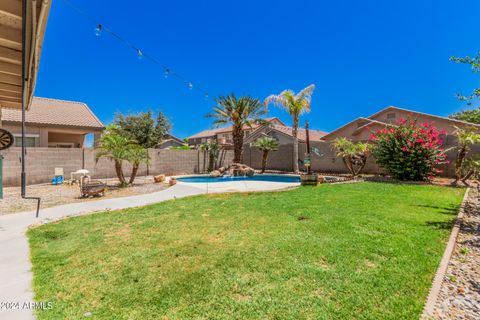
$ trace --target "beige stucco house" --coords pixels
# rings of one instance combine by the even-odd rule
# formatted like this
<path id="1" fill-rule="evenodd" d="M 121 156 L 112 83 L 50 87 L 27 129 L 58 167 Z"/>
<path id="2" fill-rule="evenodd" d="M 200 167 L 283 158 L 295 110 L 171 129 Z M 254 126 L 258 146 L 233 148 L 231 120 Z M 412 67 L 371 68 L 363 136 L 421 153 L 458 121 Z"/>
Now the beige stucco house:
<path id="1" fill-rule="evenodd" d="M 448 137 L 454 135 L 455 131 L 457 127 L 476 127 L 480 129 L 480 125 L 468 123 L 463 121 L 448 118 L 405 109 L 392 106 L 389 106 L 370 116 L 365 118 L 361 117 L 354 120 L 336 129 L 323 137 L 323 140 L 329 142 L 341 137 L 345 137 L 351 140 L 358 141 L 368 139 L 372 131 L 383 128 L 387 125 L 394 125 L 402 118 L 406 119 L 409 118 L 416 119 L 420 123 L 427 123 L 432 124 L 440 130 L 445 130 Z"/>
<path id="2" fill-rule="evenodd" d="M 104 128 L 103 124 L 85 103 L 79 102 L 44 98 L 34 97 L 29 109 L 26 113 L 26 147 L 76 148 L 80 148 L 84 147 L 87 134 L 93 134 L 96 142 Z M 17 109 L 4 109 L 2 113 L 2 127 L 13 134 L 15 141 L 13 147 L 21 147 L 21 111 Z"/>
<path id="3" fill-rule="evenodd" d="M 292 127 L 276 124 L 266 126 L 260 126 L 247 137 L 244 142 L 249 144 L 254 142 L 256 139 L 267 136 L 276 139 L 280 145 L 293 144 L 293 131 Z M 323 141 L 323 138 L 327 133 L 323 131 L 309 129 L 309 137 L 310 141 L 314 142 L 318 142 Z M 298 128 L 297 138 L 298 138 L 300 144 L 306 143 L 306 130 L 302 128 Z"/>
<path id="4" fill-rule="evenodd" d="M 232 133 L 233 129 L 231 125 L 227 127 L 214 129 L 205 130 L 198 133 L 189 137 L 188 138 L 188 145 L 195 147 L 208 142 L 216 141 L 218 144 L 227 146 L 233 144 L 233 138 Z M 255 130 L 261 126 L 257 124 L 253 124 L 252 126 L 244 126 L 243 130 L 244 132 L 244 137 L 247 138 Z M 263 119 L 268 122 L 272 125 L 277 125 L 286 126 L 281 120 L 275 117 Z"/>

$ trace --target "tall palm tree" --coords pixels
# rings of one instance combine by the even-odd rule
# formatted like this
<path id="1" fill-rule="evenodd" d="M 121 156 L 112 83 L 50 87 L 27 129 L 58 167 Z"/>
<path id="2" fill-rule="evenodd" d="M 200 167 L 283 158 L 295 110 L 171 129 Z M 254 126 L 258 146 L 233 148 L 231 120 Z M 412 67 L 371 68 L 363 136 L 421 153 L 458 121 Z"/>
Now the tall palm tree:
<path id="1" fill-rule="evenodd" d="M 277 140 L 273 138 L 269 137 L 261 137 L 256 140 L 253 144 L 253 146 L 263 151 L 262 160 L 262 169 L 261 173 L 264 173 L 266 168 L 268 155 L 270 151 L 274 151 L 278 150 L 279 145 Z"/>
<path id="2" fill-rule="evenodd" d="M 213 112 L 207 115 L 208 119 L 213 117 L 214 121 L 213 125 L 217 127 L 230 123 L 232 124 L 233 128 L 232 132 L 234 148 L 234 163 L 240 163 L 242 159 L 243 144 L 244 132 L 243 133 L 244 126 L 251 127 L 254 122 L 260 123 L 264 121 L 260 117 L 267 113 L 267 108 L 262 106 L 261 102 L 257 98 L 253 98 L 249 96 L 244 96 L 237 98 L 234 93 L 226 96 L 220 96 L 215 99 L 217 106 L 213 107 Z"/>
<path id="3" fill-rule="evenodd" d="M 306 112 L 309 112 L 311 108 L 311 98 L 316 86 L 312 84 L 297 93 L 291 90 L 286 90 L 277 95 L 271 95 L 266 98 L 263 105 L 267 106 L 271 103 L 284 109 L 291 116 L 293 121 L 292 132 L 294 138 L 293 149 L 293 168 L 295 173 L 299 173 L 298 158 L 298 128 L 300 115 Z"/>

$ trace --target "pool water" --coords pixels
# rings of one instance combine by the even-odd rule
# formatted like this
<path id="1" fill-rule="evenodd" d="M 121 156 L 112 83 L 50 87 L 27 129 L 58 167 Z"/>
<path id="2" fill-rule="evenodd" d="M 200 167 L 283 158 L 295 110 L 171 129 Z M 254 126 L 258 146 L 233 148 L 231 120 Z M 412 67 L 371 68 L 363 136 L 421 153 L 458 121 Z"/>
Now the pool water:
<path id="1" fill-rule="evenodd" d="M 222 182 L 245 181 L 261 181 L 287 183 L 300 183 L 300 177 L 293 175 L 273 175 L 259 174 L 250 177 L 236 176 L 238 177 L 230 176 L 217 177 L 203 176 L 193 176 L 187 177 L 177 178 L 177 181 L 185 182 L 190 183 L 213 183 Z"/>

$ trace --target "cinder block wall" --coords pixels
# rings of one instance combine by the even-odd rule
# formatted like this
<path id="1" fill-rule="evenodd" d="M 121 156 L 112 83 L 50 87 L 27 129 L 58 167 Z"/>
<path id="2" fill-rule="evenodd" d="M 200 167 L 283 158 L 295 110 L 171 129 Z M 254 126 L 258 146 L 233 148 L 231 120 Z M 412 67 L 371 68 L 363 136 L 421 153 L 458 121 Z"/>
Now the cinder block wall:
<path id="1" fill-rule="evenodd" d="M 82 168 L 89 170 L 92 177 L 99 179 L 116 177 L 113 161 L 103 158 L 95 161 L 95 149 L 28 148 L 26 159 L 27 183 L 34 184 L 50 182 L 54 174 L 54 168 L 59 167 L 64 168 L 64 175 L 68 180 L 70 173 Z M 167 150 L 149 149 L 150 161 L 149 165 L 141 165 L 138 171 L 138 175 L 177 174 L 184 174 L 203 173 L 207 171 L 208 163 L 208 155 L 198 150 Z M 341 158 L 336 157 L 335 153 L 330 143 L 324 142 L 316 142 L 311 145 L 319 150 L 320 156 L 312 152 L 312 170 L 319 172 L 345 173 L 346 169 Z M 3 168 L 4 176 L 3 180 L 4 186 L 20 186 L 21 161 L 21 148 L 11 148 L 0 153 L 4 156 L 4 163 Z M 278 151 L 271 152 L 268 159 L 267 168 L 271 170 L 293 171 L 293 144 L 280 145 Z M 262 152 L 245 144 L 242 162 L 256 169 L 261 169 L 261 160 Z M 456 155 L 456 151 L 453 147 L 447 153 L 451 163 L 440 168 L 444 170 L 443 176 L 454 176 L 454 163 Z M 233 150 L 221 151 L 216 167 L 226 166 L 233 162 Z M 369 157 L 367 164 L 363 172 L 377 174 L 383 172 L 376 163 L 373 157 Z M 306 148 L 305 144 L 299 144 L 299 158 L 303 160 Z M 131 171 L 131 165 L 126 162 L 123 166 L 125 176 L 129 176 Z M 480 145 L 474 145 L 469 155 L 480 154 Z M 456 145 L 456 137 L 449 137 L 447 147 Z"/>
<path id="2" fill-rule="evenodd" d="M 49 183 L 54 175 L 54 170 L 58 167 L 63 168 L 65 177 L 70 179 L 70 173 L 83 168 L 89 170 L 92 177 L 97 179 L 114 178 L 116 174 L 113 162 L 103 157 L 96 162 L 94 149 L 29 148 L 28 147 L 26 158 L 27 184 Z M 137 175 L 155 174 L 189 174 L 206 172 L 208 164 L 208 158 L 203 152 L 195 150 L 165 150 L 149 149 L 150 162 L 148 166 L 143 164 L 139 168 Z M 4 157 L 4 162 L 3 166 L 4 172 L 3 182 L 4 186 L 19 186 L 21 182 L 21 148 L 11 148 L 1 153 Z M 232 163 L 233 157 L 233 151 L 222 151 L 217 162 L 217 168 Z M 129 162 L 124 162 L 123 167 L 124 176 L 129 176 L 132 168 Z"/>
<path id="3" fill-rule="evenodd" d="M 317 172 L 334 173 L 346 173 L 347 171 L 341 158 L 337 157 L 331 143 L 327 142 L 315 142 L 310 145 L 319 150 L 320 156 L 312 152 L 312 169 Z M 292 171 L 293 167 L 293 144 L 281 145 L 278 151 L 270 152 L 267 164 L 267 169 L 276 170 Z M 453 177 L 455 174 L 456 147 L 457 143 L 455 136 L 449 136 L 445 147 L 450 164 L 438 166 L 444 171 L 440 176 Z M 244 158 L 244 163 L 256 169 L 261 169 L 261 159 L 262 151 L 245 144 L 243 160 Z M 362 173 L 378 174 L 386 172 L 378 166 L 373 156 L 370 156 Z M 480 154 L 480 143 L 471 147 L 471 151 L 469 152 L 469 156 Z M 299 144 L 299 158 L 303 161 L 305 153 L 306 144 Z"/>

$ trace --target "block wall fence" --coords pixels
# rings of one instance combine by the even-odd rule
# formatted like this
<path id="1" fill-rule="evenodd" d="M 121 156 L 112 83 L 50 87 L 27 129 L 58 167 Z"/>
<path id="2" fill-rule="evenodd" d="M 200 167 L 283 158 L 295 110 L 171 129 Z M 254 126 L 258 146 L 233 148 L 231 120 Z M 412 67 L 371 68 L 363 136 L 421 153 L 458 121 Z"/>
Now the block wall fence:
<path id="1" fill-rule="evenodd" d="M 96 163 L 95 156 L 95 150 L 91 149 L 32 148 L 28 148 L 26 158 L 27 184 L 33 184 L 46 183 L 50 182 L 54 174 L 54 169 L 58 167 L 63 168 L 65 177 L 70 179 L 70 173 L 83 168 L 89 170 L 92 177 L 97 179 L 114 178 L 116 175 L 113 164 L 110 160 L 102 158 Z M 139 168 L 138 175 L 147 175 L 168 174 L 166 175 L 205 173 L 208 166 L 208 155 L 198 150 L 169 150 L 149 149 L 150 161 L 149 165 L 143 165 Z M 346 169 L 341 159 L 337 157 L 330 143 L 326 142 L 316 142 L 311 145 L 319 150 L 319 156 L 312 151 L 312 169 L 317 172 L 332 173 L 345 173 Z M 11 148 L 0 152 L 4 156 L 3 165 L 3 186 L 20 186 L 21 160 L 21 148 Z M 293 144 L 286 144 L 280 146 L 278 151 L 270 152 L 267 169 L 285 171 L 293 171 Z M 242 162 L 256 169 L 260 169 L 262 152 L 245 144 Z M 225 166 L 231 164 L 233 159 L 233 150 L 223 150 L 220 154 L 216 167 Z M 451 163 L 442 167 L 444 176 L 453 176 L 456 150 L 452 149 L 447 153 Z M 363 173 L 369 173 L 376 174 L 383 173 L 381 168 L 377 165 L 373 157 L 369 157 Z M 299 158 L 303 160 L 306 148 L 305 144 L 299 144 Z M 127 177 L 131 171 L 131 165 L 124 163 L 124 172 Z M 480 145 L 474 145 L 470 154 L 480 153 Z M 453 136 L 448 142 L 447 147 L 457 145 Z"/>
<path id="2" fill-rule="evenodd" d="M 27 148 L 26 161 L 27 184 L 49 183 L 54 175 L 55 168 L 63 168 L 65 178 L 70 179 L 70 173 L 83 168 L 89 170 L 92 178 L 101 179 L 116 177 L 114 166 L 112 161 L 102 158 L 97 162 L 95 158 L 95 150 L 87 149 L 37 148 Z M 179 174 L 189 174 L 206 172 L 208 165 L 208 159 L 204 152 L 195 150 L 167 150 L 149 149 L 150 165 L 141 165 L 136 175 Z M 20 186 L 21 162 L 21 148 L 11 148 L 0 153 L 4 156 L 3 165 L 3 185 L 7 186 Z M 217 166 L 229 165 L 233 159 L 233 151 L 221 151 Z M 125 161 L 123 168 L 125 175 L 129 176 L 132 167 Z"/>

